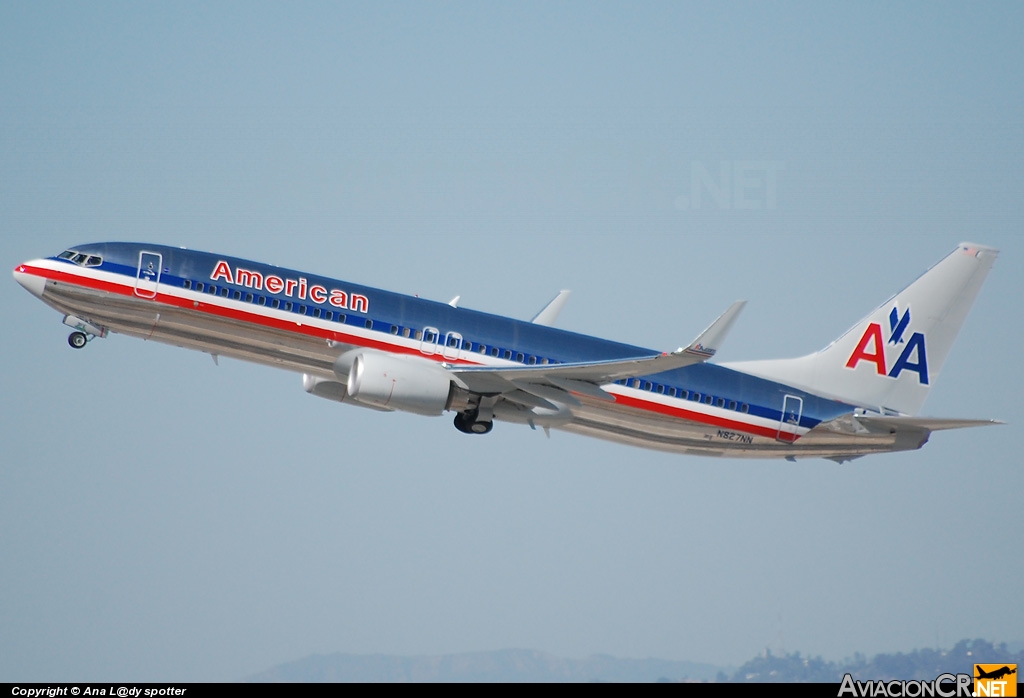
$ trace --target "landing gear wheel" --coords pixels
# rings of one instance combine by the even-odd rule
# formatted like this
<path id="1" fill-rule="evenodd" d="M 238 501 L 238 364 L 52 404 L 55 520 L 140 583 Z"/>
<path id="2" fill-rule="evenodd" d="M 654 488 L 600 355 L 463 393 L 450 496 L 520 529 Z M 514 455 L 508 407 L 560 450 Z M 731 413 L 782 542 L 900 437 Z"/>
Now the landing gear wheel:
<path id="1" fill-rule="evenodd" d="M 87 335 L 85 333 L 76 331 L 70 334 L 68 338 L 68 342 L 71 347 L 76 349 L 80 349 L 86 346 L 88 339 Z"/>
<path id="2" fill-rule="evenodd" d="M 475 421 L 471 423 L 470 428 L 471 432 L 475 434 L 485 434 L 490 432 L 493 428 L 493 422 L 489 421 L 487 422 Z"/>
<path id="3" fill-rule="evenodd" d="M 454 421 L 454 425 L 460 432 L 468 434 L 485 434 L 490 432 L 493 427 L 493 421 L 478 421 L 475 419 L 476 413 L 474 412 L 469 414 L 461 413 L 456 414 Z"/>

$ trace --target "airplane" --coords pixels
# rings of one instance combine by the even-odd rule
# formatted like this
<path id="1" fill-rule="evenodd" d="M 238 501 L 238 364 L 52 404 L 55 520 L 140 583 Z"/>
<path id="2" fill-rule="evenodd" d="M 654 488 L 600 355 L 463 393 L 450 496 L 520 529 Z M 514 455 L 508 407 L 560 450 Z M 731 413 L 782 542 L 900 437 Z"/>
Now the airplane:
<path id="1" fill-rule="evenodd" d="M 691 343 L 672 352 L 660 352 L 554 328 L 553 324 L 569 293 L 564 290 L 529 322 L 459 307 L 459 296 L 447 304 L 237 258 L 153 244 L 110 242 L 84 245 L 18 265 L 12 274 L 20 285 L 63 315 L 71 346 L 80 350 L 94 339 L 117 333 L 223 356 L 301 372 L 304 391 L 321 398 L 382 411 L 403 411 L 432 417 L 454 412 L 454 427 L 467 434 L 486 434 L 499 421 L 555 429 L 657 450 L 705 456 L 783 458 L 822 457 L 841 463 L 869 454 L 920 449 L 934 431 L 999 424 L 993 420 L 926 418 L 918 414 L 999 251 L 987 246 L 963 242 L 909 286 L 885 302 L 824 349 L 799 358 L 711 364 L 745 302 L 735 303 Z"/>
<path id="2" fill-rule="evenodd" d="M 1013 670 L 1008 666 L 1004 666 L 991 672 L 986 672 L 976 665 L 977 674 L 976 679 L 990 679 L 997 680 L 1009 675 L 1016 674 L 1015 664 Z"/>

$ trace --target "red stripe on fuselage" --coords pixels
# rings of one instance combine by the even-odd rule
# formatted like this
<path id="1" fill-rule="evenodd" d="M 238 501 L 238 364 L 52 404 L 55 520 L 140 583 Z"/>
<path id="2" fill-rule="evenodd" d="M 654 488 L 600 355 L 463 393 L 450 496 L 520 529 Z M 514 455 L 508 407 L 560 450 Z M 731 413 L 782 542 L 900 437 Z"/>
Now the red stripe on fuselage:
<path id="1" fill-rule="evenodd" d="M 734 429 L 769 438 L 778 438 L 789 441 L 795 441 L 798 437 L 769 428 L 707 414 L 656 402 L 642 400 L 634 397 L 618 395 L 616 399 L 616 403 L 646 411 L 658 413 L 699 423 L 718 428 Z"/>
<path id="2" fill-rule="evenodd" d="M 477 362 L 461 359 L 449 359 L 437 354 L 427 355 L 418 350 L 360 336 L 327 330 L 293 321 L 282 320 L 255 313 L 187 299 L 158 291 L 156 298 L 143 298 L 134 294 L 134 287 L 76 274 L 44 268 L 23 265 L 20 269 L 24 272 L 51 280 L 154 302 L 271 328 L 393 353 L 424 357 L 441 363 L 471 365 L 482 365 Z M 612 395 L 616 403 L 639 410 L 657 413 L 718 428 L 734 429 L 755 435 L 795 442 L 799 436 L 744 422 L 710 415 L 703 413 L 624 395 Z"/>
<path id="3" fill-rule="evenodd" d="M 255 313 L 183 298 L 158 291 L 155 298 L 141 297 L 134 294 L 134 287 L 56 270 L 25 266 L 25 272 L 44 277 L 51 280 L 108 292 L 189 310 L 204 312 L 211 315 L 276 329 L 324 339 L 397 353 L 433 358 L 438 361 L 454 364 L 479 365 L 475 362 L 445 358 L 441 355 L 427 355 L 415 349 L 393 345 L 389 343 L 345 333 L 326 330 L 299 322 L 270 317 Z"/>

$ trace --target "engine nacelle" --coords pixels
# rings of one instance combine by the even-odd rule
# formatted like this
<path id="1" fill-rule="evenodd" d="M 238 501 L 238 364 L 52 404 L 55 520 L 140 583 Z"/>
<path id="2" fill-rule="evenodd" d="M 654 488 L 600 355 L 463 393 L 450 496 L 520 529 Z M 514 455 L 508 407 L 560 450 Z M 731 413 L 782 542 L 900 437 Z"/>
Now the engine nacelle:
<path id="1" fill-rule="evenodd" d="M 361 404 L 379 409 L 399 410 L 429 416 L 441 415 L 449 405 L 453 388 L 451 377 L 445 369 L 425 359 L 364 351 L 354 356 L 347 374 L 347 397 Z"/>
<path id="2" fill-rule="evenodd" d="M 384 412 L 390 412 L 395 410 L 354 401 L 347 393 L 347 383 L 308 374 L 303 374 L 303 387 L 307 393 L 326 399 L 363 408 Z"/>
<path id="3" fill-rule="evenodd" d="M 344 402 L 347 395 L 347 384 L 308 374 L 303 374 L 303 388 L 308 393 L 326 399 L 333 400 L 339 402 Z"/>

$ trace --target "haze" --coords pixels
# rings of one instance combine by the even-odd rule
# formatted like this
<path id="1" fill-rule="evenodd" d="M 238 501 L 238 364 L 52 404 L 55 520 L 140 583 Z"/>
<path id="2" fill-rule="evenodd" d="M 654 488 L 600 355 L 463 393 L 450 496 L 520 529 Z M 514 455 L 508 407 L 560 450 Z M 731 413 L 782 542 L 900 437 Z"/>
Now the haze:
<path id="1" fill-rule="evenodd" d="M 575 291 L 558 326 L 665 351 L 687 343 L 735 299 L 751 301 L 716 361 L 795 356 L 823 346 L 965 239 L 1003 250 L 924 409 L 931 416 L 1005 419 L 1007 426 L 937 434 L 922 451 L 865 458 L 854 463 L 747 461 L 674 456 L 501 423 L 486 437 L 463 436 L 445 419 L 375 413 L 305 395 L 300 376 L 117 336 L 71 351 L 60 318 L 9 279 L 0 285 L 4 340 L 0 346 L 0 681 L 232 680 L 314 653 L 438 654 L 523 647 L 575 658 L 595 653 L 736 665 L 768 647 L 836 658 L 951 644 L 964 637 L 1016 641 L 1024 624 L 1020 547 L 1022 331 L 1024 190 L 1024 12 L 1019 4 L 372 3 L 60 4 L 0 3 L 0 253 L 7 267 L 84 242 L 133 239 L 210 250 L 295 268 L 527 319 L 564 287 Z"/>

